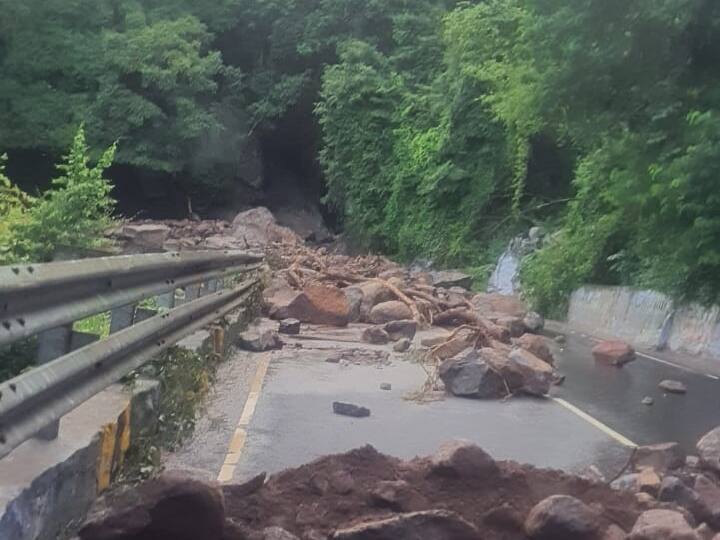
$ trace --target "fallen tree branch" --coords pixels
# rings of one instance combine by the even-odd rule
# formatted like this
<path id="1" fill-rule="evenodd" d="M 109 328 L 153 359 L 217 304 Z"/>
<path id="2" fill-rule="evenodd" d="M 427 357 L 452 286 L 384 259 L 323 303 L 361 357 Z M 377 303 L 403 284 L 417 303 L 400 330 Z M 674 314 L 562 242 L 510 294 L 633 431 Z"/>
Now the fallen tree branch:
<path id="1" fill-rule="evenodd" d="M 413 315 L 413 318 L 419 323 L 423 323 L 427 322 L 420 312 L 416 303 L 399 289 L 399 288 L 384 280 L 379 278 L 374 278 L 370 281 L 374 281 L 379 283 L 391 291 L 398 299 L 409 307 Z"/>

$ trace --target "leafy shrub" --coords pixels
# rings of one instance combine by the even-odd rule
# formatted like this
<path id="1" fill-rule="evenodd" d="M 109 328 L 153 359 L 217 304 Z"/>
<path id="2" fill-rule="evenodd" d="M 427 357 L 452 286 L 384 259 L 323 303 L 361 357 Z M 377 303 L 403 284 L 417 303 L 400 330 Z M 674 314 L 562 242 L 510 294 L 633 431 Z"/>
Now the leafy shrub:
<path id="1" fill-rule="evenodd" d="M 19 260 L 46 261 L 51 259 L 54 251 L 58 246 L 87 248 L 98 247 L 103 243 L 103 233 L 112 223 L 112 214 L 115 203 L 111 196 L 112 186 L 103 176 L 105 171 L 112 163 L 115 152 L 115 144 L 105 151 L 95 166 L 89 166 L 89 150 L 86 143 L 84 129 L 80 126 L 68 153 L 58 167 L 61 175 L 52 181 L 52 187 L 41 196 L 35 199 L 29 197 L 11 184 L 4 175 L 0 175 L 2 186 L 0 208 L 5 226 L 0 229 L 0 255 L 6 263 Z"/>

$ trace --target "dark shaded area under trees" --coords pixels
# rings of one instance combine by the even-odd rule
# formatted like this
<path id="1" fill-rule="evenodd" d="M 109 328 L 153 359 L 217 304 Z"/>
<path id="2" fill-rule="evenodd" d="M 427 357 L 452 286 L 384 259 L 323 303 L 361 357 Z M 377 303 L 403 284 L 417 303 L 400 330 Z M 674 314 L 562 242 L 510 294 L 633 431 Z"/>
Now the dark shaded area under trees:
<path id="1" fill-rule="evenodd" d="M 679 298 L 712 302 L 720 297 L 720 122 L 720 6 L 711 0 L 492 0 L 465 2 L 446 0 L 178 0 L 0 0 L 0 154 L 8 152 L 7 176 L 31 194 L 54 175 L 53 167 L 82 122 L 95 155 L 118 140 L 116 160 L 109 170 L 121 212 L 156 217 L 185 216 L 187 197 L 202 216 L 227 217 L 242 207 L 300 197 L 322 205 L 327 216 L 359 246 L 410 259 L 417 257 L 470 268 L 483 275 L 509 237 L 538 223 L 553 232 L 552 241 L 525 264 L 523 279 L 527 293 L 541 310 L 560 310 L 570 290 L 585 281 L 655 287 Z"/>

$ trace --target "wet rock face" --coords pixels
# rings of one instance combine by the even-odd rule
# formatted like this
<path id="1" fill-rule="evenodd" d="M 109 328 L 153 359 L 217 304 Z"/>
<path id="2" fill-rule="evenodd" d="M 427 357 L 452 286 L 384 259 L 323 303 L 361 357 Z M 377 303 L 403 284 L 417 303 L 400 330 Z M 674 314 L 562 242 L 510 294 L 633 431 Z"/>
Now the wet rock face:
<path id="1" fill-rule="evenodd" d="M 511 240 L 506 250 L 500 257 L 488 283 L 488 292 L 509 295 L 513 295 L 520 292 L 520 286 L 519 273 L 523 258 L 542 247 L 544 237 L 544 233 L 540 227 L 534 227 L 529 230 L 528 235 L 520 235 Z"/>

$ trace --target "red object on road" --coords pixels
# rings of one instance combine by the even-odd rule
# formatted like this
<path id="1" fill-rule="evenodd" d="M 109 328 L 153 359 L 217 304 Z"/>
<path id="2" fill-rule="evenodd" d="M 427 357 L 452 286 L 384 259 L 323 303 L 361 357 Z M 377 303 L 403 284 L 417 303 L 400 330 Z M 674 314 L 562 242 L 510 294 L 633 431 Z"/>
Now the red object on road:
<path id="1" fill-rule="evenodd" d="M 636 356 L 635 351 L 631 345 L 621 341 L 602 341 L 592 349 L 592 354 L 596 361 L 619 367 L 621 367 L 625 364 L 635 360 Z"/>

